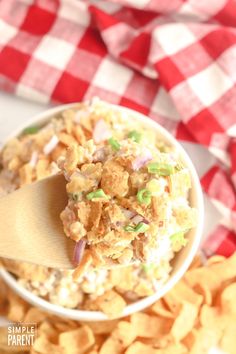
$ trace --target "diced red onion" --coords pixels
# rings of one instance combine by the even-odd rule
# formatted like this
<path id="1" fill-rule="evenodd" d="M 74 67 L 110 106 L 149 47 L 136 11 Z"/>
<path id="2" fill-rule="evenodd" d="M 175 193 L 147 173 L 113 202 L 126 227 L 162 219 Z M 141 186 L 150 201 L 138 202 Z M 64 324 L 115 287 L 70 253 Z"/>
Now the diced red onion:
<path id="1" fill-rule="evenodd" d="M 35 150 L 32 154 L 31 158 L 29 162 L 29 164 L 32 166 L 30 167 L 35 167 L 37 163 L 38 159 L 38 152 L 36 151 Z"/>
<path id="2" fill-rule="evenodd" d="M 130 210 L 123 208 L 122 207 L 122 212 L 127 219 L 130 219 L 136 215 L 136 213 Z"/>
<path id="3" fill-rule="evenodd" d="M 112 135 L 110 130 L 109 129 L 107 125 L 103 119 L 101 119 L 96 122 L 93 133 L 93 139 L 95 143 L 99 143 L 109 139 Z"/>
<path id="4" fill-rule="evenodd" d="M 59 140 L 57 136 L 55 135 L 53 135 L 49 142 L 45 145 L 43 151 L 45 155 L 47 155 L 51 153 L 55 148 L 58 144 Z"/>
<path id="5" fill-rule="evenodd" d="M 136 225 L 144 221 L 144 219 L 141 215 L 137 215 L 135 216 L 130 220 L 135 224 Z"/>
<path id="6" fill-rule="evenodd" d="M 76 265 L 78 265 L 81 261 L 83 257 L 84 249 L 85 251 L 86 241 L 84 240 L 80 240 L 80 241 L 76 243 L 76 245 L 74 249 L 73 262 Z"/>
<path id="7" fill-rule="evenodd" d="M 106 148 L 102 147 L 98 149 L 97 149 L 93 155 L 93 161 L 95 162 L 99 162 L 104 161 L 106 156 L 105 153 L 105 149 Z"/>
<path id="8" fill-rule="evenodd" d="M 142 167 L 148 162 L 152 160 L 152 156 L 151 152 L 147 149 L 144 149 L 142 154 L 136 158 L 136 159 L 132 161 L 132 166 L 133 170 L 138 170 Z"/>

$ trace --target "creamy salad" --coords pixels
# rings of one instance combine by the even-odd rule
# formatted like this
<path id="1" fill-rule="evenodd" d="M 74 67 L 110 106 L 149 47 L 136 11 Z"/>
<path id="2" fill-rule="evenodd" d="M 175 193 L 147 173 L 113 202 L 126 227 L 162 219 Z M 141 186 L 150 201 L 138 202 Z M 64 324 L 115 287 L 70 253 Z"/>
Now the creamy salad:
<path id="1" fill-rule="evenodd" d="M 13 261 L 1 260 L 5 267 L 17 276 L 19 282 L 29 290 L 53 303 L 66 307 L 96 310 L 101 310 L 111 315 L 111 311 L 121 312 L 126 304 L 154 293 L 168 278 L 171 268 L 171 260 L 188 242 L 188 231 L 196 225 L 196 210 L 189 205 L 188 197 L 191 186 L 190 172 L 183 164 L 178 152 L 165 144 L 157 133 L 132 118 L 132 114 L 124 115 L 104 102 L 96 99 L 89 102 L 81 103 L 51 118 L 50 122 L 43 127 L 33 126 L 25 129 L 20 136 L 9 141 L 0 153 L 0 195 L 5 195 L 24 185 L 57 173 L 63 173 L 67 181 L 68 203 L 61 216 L 66 236 L 72 238 L 75 242 L 74 262 L 77 267 L 75 271 L 56 270 Z M 114 304 L 113 308 L 106 306 L 111 298 Z"/>

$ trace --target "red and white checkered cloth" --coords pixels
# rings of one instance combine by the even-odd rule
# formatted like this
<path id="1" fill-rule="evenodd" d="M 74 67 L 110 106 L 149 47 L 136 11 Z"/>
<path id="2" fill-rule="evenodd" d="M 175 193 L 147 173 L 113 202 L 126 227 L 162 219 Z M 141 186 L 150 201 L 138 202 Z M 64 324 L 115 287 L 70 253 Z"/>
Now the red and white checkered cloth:
<path id="1" fill-rule="evenodd" d="M 236 0 L 119 0 L 115 1 L 41 0 L 0 0 L 0 87 L 9 92 L 46 103 L 50 101 L 71 102 L 90 98 L 95 95 L 111 102 L 127 106 L 146 114 L 163 125 L 179 139 L 204 145 L 219 161 L 201 179 L 204 190 L 222 214 L 219 226 L 209 237 L 203 246 L 207 255 L 214 253 L 228 255 L 236 250 L 236 61 Z"/>

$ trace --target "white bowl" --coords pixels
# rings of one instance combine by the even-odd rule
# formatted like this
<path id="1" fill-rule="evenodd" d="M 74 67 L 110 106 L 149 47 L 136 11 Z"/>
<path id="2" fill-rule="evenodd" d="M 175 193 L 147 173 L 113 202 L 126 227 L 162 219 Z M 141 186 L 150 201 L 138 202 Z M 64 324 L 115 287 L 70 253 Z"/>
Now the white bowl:
<path id="1" fill-rule="evenodd" d="M 115 109 L 126 114 L 132 115 L 133 119 L 143 123 L 147 126 L 156 131 L 161 138 L 180 152 L 183 161 L 190 171 L 192 180 L 192 188 L 190 192 L 190 204 L 198 210 L 198 224 L 196 228 L 191 230 L 188 235 L 189 243 L 177 254 L 172 262 L 173 269 L 168 280 L 156 293 L 152 295 L 137 301 L 127 306 L 126 307 L 120 317 L 126 316 L 143 309 L 149 306 L 159 299 L 175 285 L 185 273 L 198 249 L 202 235 L 204 207 L 202 191 L 196 171 L 188 155 L 182 147 L 170 133 L 157 123 L 142 114 L 127 108 L 110 104 L 111 109 Z M 33 294 L 18 284 L 16 280 L 9 272 L 4 269 L 0 269 L 0 275 L 11 288 L 20 296 L 30 303 L 48 312 L 67 318 L 75 320 L 92 321 L 98 321 L 107 320 L 108 318 L 104 313 L 96 311 L 86 311 L 74 309 L 68 309 L 51 303 Z M 54 115 L 68 108 L 73 107 L 74 103 L 55 107 L 37 115 L 8 137 L 6 141 L 15 136 L 19 135 L 25 127 L 35 124 L 44 124 Z"/>

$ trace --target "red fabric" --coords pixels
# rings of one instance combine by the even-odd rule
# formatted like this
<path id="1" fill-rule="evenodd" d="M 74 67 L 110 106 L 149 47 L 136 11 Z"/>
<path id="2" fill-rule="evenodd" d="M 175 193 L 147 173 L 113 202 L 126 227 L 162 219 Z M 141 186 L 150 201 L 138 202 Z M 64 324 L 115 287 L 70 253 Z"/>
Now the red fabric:
<path id="1" fill-rule="evenodd" d="M 236 249 L 235 241 L 236 217 L 236 110 L 235 100 L 236 94 L 236 5 L 234 0 L 210 0 L 206 1 L 192 0 L 139 0 L 119 0 L 94 2 L 73 0 L 1 0 L 0 5 L 0 88 L 18 95 L 44 102 L 72 102 L 90 98 L 96 95 L 111 102 L 127 106 L 146 114 L 164 126 L 179 139 L 203 145 L 219 159 L 217 165 L 211 168 L 201 179 L 204 190 L 223 215 L 219 225 L 202 247 L 208 255 L 213 252 L 228 255 Z"/>

